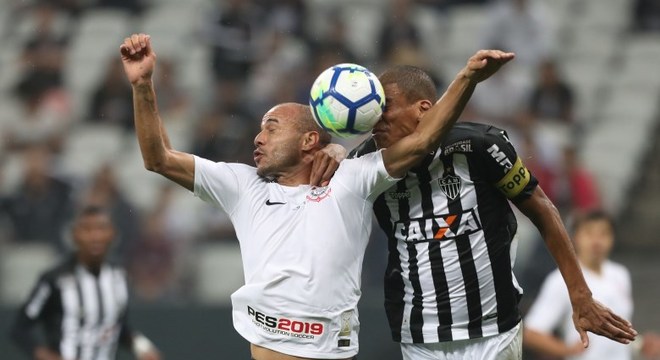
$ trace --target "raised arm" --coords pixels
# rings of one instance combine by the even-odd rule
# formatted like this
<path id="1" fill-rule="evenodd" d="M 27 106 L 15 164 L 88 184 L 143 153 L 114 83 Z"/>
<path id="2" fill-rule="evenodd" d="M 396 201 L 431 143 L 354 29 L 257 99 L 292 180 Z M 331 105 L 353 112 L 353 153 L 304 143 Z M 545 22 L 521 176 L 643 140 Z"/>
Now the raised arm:
<path id="1" fill-rule="evenodd" d="M 579 333 L 584 347 L 588 347 L 587 331 L 607 337 L 618 342 L 626 344 L 634 340 L 637 333 L 628 321 L 615 314 L 610 310 L 592 298 L 592 294 L 586 283 L 570 240 L 557 210 L 541 189 L 537 187 L 529 198 L 521 201 L 515 205 L 534 223 L 540 232 L 548 249 L 556 262 L 568 290 L 573 312 L 573 321 L 576 329 Z"/>
<path id="2" fill-rule="evenodd" d="M 194 159 L 192 155 L 172 149 L 158 112 L 154 87 L 152 77 L 156 62 L 156 55 L 151 45 L 150 36 L 143 34 L 134 34 L 130 37 L 126 38 L 120 47 L 121 56 L 126 75 L 132 86 L 134 107 L 135 127 L 138 140 L 144 163 L 146 169 L 160 174 L 182 186 L 192 191 L 194 183 Z"/>
<path id="3" fill-rule="evenodd" d="M 392 177 L 402 177 L 413 166 L 431 152 L 437 149 L 443 137 L 453 126 L 459 117 L 478 83 L 486 79 L 496 72 L 502 66 L 514 58 L 514 54 L 495 50 L 480 50 L 468 60 L 466 65 L 457 75 L 441 98 L 425 114 L 414 132 L 383 151 L 383 157 L 386 169 Z"/>

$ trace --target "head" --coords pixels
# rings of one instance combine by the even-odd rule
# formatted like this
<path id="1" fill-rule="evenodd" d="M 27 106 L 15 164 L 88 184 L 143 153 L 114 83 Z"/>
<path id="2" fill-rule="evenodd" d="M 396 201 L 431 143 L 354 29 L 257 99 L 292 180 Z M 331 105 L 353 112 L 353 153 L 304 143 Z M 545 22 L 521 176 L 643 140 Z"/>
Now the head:
<path id="1" fill-rule="evenodd" d="M 584 264 L 590 267 L 598 267 L 607 259 L 614 244 L 614 231 L 615 233 L 614 223 L 611 217 L 601 210 L 594 210 L 578 216 L 575 218 L 573 226 L 573 236 L 578 257 Z"/>
<path id="2" fill-rule="evenodd" d="M 84 264 L 88 266 L 99 266 L 103 261 L 115 236 L 115 230 L 109 213 L 104 208 L 96 206 L 85 206 L 77 215 L 74 221 L 72 233 L 79 260 Z"/>
<path id="3" fill-rule="evenodd" d="M 390 68 L 380 75 L 379 79 L 384 88 L 386 100 L 386 107 L 381 119 L 374 127 L 373 134 L 378 148 L 386 148 L 413 132 L 424 113 L 432 107 L 437 97 L 434 83 L 430 76 L 420 68 L 407 65 L 398 65 Z"/>
<path id="4" fill-rule="evenodd" d="M 311 159 L 314 153 L 330 143 L 331 139 L 330 135 L 319 127 L 314 120 L 308 106 L 295 103 L 282 103 L 269 110 L 262 119 L 261 130 L 254 140 L 255 147 L 254 156 L 257 172 L 261 176 L 276 179 L 302 166 L 311 166 Z"/>

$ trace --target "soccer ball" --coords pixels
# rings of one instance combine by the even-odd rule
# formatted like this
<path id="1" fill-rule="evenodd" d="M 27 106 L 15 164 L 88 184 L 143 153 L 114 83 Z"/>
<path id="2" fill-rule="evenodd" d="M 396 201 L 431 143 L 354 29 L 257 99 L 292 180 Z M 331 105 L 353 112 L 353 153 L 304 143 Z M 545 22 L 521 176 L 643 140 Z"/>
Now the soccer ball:
<path id="1" fill-rule="evenodd" d="M 376 76 L 366 68 L 355 64 L 345 63 L 332 66 L 321 73 L 314 82 L 311 88 L 309 102 L 313 116 L 317 123 L 332 134 L 341 137 L 351 137 L 369 132 L 382 115 L 385 104 L 385 97 L 383 88 Z"/>

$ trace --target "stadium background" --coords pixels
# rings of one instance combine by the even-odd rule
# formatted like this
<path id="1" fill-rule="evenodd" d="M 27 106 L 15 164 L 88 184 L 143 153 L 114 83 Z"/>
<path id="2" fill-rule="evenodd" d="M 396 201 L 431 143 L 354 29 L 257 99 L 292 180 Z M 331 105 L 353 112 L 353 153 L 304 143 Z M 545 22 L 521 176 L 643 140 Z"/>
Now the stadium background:
<path id="1" fill-rule="evenodd" d="M 500 74 L 480 85 L 462 119 L 493 123 L 506 129 L 526 162 L 568 220 L 573 213 L 601 206 L 616 216 L 619 226 L 614 258 L 630 268 L 633 279 L 636 328 L 643 331 L 660 329 L 658 274 L 660 190 L 660 149 L 657 144 L 660 75 L 655 66 L 660 55 L 660 5 L 655 0 L 340 0 L 334 1 L 312 0 L 0 0 L 0 193 L 0 359 L 21 359 L 4 335 L 18 303 L 26 296 L 38 273 L 58 260 L 68 248 L 67 227 L 71 212 L 83 203 L 108 205 L 121 231 L 111 257 L 127 266 L 132 280 L 132 323 L 152 338 L 168 359 L 248 358 L 247 345 L 231 328 L 228 295 L 242 283 L 240 257 L 230 224 L 221 213 L 143 169 L 132 126 L 131 92 L 119 65 L 118 46 L 130 32 L 149 32 L 159 58 L 156 80 L 159 106 L 174 147 L 216 160 L 251 162 L 252 140 L 263 112 L 278 101 L 305 101 L 312 79 L 330 64 L 351 61 L 367 66 L 377 73 L 392 63 L 414 64 L 430 70 L 442 90 L 475 50 L 488 47 L 516 51 L 519 57 Z M 400 359 L 397 346 L 390 341 L 382 304 L 382 275 L 385 259 L 384 238 L 377 232 L 367 252 L 363 277 L 361 359 Z M 535 230 L 522 218 L 516 271 L 526 291 L 523 309 L 532 301 L 542 278 L 553 266 Z M 343 143 L 351 148 L 358 140 Z"/>

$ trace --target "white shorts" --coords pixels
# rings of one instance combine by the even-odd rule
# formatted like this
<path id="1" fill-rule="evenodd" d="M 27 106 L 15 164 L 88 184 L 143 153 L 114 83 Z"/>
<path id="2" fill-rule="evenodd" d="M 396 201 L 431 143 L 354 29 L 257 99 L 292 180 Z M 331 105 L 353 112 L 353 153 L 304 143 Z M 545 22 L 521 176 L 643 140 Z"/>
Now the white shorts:
<path id="1" fill-rule="evenodd" d="M 522 360 L 522 322 L 510 330 L 504 333 L 495 336 L 473 339 L 424 344 L 401 344 L 401 349 L 404 360 Z"/>

